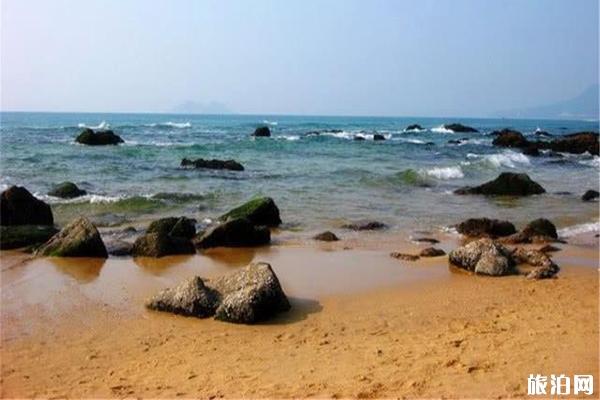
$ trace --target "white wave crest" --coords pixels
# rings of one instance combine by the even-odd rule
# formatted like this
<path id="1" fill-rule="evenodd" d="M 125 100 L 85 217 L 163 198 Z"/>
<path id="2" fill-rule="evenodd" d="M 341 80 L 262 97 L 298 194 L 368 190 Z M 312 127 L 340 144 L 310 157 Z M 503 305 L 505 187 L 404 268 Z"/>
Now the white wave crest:
<path id="1" fill-rule="evenodd" d="M 431 131 L 437 133 L 454 133 L 454 131 L 450 129 L 447 129 L 444 125 L 440 125 L 440 126 L 432 128 Z"/>
<path id="2" fill-rule="evenodd" d="M 523 154 L 509 150 L 502 153 L 496 154 L 486 155 L 482 155 L 471 153 L 467 153 L 467 158 L 472 159 L 480 159 L 484 163 L 494 168 L 500 168 L 505 167 L 512 168 L 516 168 L 518 164 L 526 165 L 530 165 L 530 161 L 528 157 Z"/>
<path id="3" fill-rule="evenodd" d="M 289 136 L 284 135 L 282 136 L 277 136 L 276 139 L 291 141 L 296 141 L 300 139 L 300 136 L 296 135 L 287 135 Z"/>
<path id="4" fill-rule="evenodd" d="M 600 221 L 596 222 L 579 224 L 568 227 L 563 228 L 558 230 L 559 237 L 569 237 L 578 235 L 588 233 L 600 232 Z"/>
<path id="5" fill-rule="evenodd" d="M 265 124 L 273 126 L 277 126 L 278 124 L 278 122 L 276 121 L 263 120 L 262 123 Z"/>
<path id="6" fill-rule="evenodd" d="M 426 175 L 442 180 L 457 179 L 464 178 L 464 174 L 462 170 L 458 165 L 453 167 L 435 167 L 424 171 Z"/>
<path id="7" fill-rule="evenodd" d="M 584 160 L 579 161 L 579 163 L 585 165 L 597 168 L 600 168 L 600 157 L 598 156 L 594 156 L 594 157 L 590 159 Z"/>
<path id="8" fill-rule="evenodd" d="M 84 123 L 79 123 L 78 126 L 80 128 L 87 128 L 95 130 L 102 130 L 109 129 L 110 127 L 110 123 L 109 125 L 106 121 L 102 121 L 102 122 L 95 126 L 91 125 L 87 125 Z"/>

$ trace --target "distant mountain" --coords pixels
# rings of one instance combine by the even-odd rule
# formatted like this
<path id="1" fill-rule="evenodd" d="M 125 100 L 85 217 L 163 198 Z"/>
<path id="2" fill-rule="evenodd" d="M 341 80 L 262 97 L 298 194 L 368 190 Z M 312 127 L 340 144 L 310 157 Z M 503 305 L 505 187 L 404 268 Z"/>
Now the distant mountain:
<path id="1" fill-rule="evenodd" d="M 597 84 L 589 87 L 579 95 L 571 99 L 541 106 L 507 110 L 495 113 L 496 117 L 517 118 L 533 118 L 556 119 L 599 119 L 599 85 Z"/>
<path id="2" fill-rule="evenodd" d="M 207 103 L 191 101 L 187 101 L 173 108 L 171 111 L 175 113 L 188 114 L 228 114 L 232 113 L 225 104 L 219 102 L 213 101 Z"/>

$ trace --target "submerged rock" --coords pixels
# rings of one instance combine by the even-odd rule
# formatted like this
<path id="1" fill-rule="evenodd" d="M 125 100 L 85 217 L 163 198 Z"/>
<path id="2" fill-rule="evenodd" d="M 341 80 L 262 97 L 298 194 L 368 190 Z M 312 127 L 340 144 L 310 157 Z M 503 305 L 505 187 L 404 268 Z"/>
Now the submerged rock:
<path id="1" fill-rule="evenodd" d="M 151 309 L 204 318 L 212 316 L 219 320 L 236 323 L 252 324 L 269 319 L 278 313 L 288 311 L 291 307 L 277 277 L 268 263 L 257 262 L 249 265 L 236 272 L 205 282 L 199 277 L 194 277 L 183 282 L 176 287 L 163 290 L 147 302 L 146 306 Z"/>
<path id="2" fill-rule="evenodd" d="M 342 224 L 342 228 L 356 231 L 375 230 L 379 230 L 387 228 L 387 225 L 381 222 L 377 221 L 372 221 L 366 220 L 364 221 L 360 221 L 343 225 Z"/>
<path id="3" fill-rule="evenodd" d="M 419 255 L 422 257 L 435 257 L 442 256 L 446 254 L 444 250 L 432 247 L 429 247 L 422 250 L 421 251 Z"/>
<path id="4" fill-rule="evenodd" d="M 86 217 L 78 217 L 62 229 L 36 251 L 36 255 L 40 256 L 63 257 L 87 257 L 108 258 L 108 253 L 97 229 Z"/>
<path id="5" fill-rule="evenodd" d="M 273 227 L 279 226 L 282 222 L 280 216 L 279 210 L 272 198 L 268 197 L 257 197 L 247 202 L 240 206 L 235 208 L 223 215 L 218 219 L 222 220 L 244 218 L 250 221 L 252 224 Z"/>
<path id="6" fill-rule="evenodd" d="M 405 131 L 422 130 L 423 130 L 423 127 L 421 125 L 417 124 L 411 124 L 405 128 Z"/>
<path id="7" fill-rule="evenodd" d="M 201 169 L 231 170 L 234 171 L 244 171 L 243 165 L 236 161 L 231 159 L 229 160 L 219 160 L 217 159 L 207 160 L 200 158 L 195 160 L 191 160 L 184 158 L 181 162 L 181 167 L 191 167 Z"/>
<path id="8" fill-rule="evenodd" d="M 261 126 L 261 127 L 257 127 L 252 135 L 252 136 L 259 137 L 269 137 L 271 136 L 271 132 L 268 126 Z"/>
<path id="9" fill-rule="evenodd" d="M 149 233 L 136 239 L 132 248 L 132 255 L 136 257 L 140 256 L 151 257 L 161 257 L 169 255 L 190 254 L 195 254 L 196 250 L 191 240 L 181 237 L 174 237 L 168 234 L 156 232 L 152 233 Z"/>
<path id="10" fill-rule="evenodd" d="M 479 132 L 477 129 L 457 123 L 452 123 L 454 124 L 444 124 L 444 128 L 452 131 L 458 133 L 458 132 L 465 133 L 472 132 L 474 133 Z"/>
<path id="11" fill-rule="evenodd" d="M 516 273 L 515 264 L 512 258 L 511 251 L 507 248 L 487 238 L 483 238 L 451 251 L 449 255 L 449 263 L 460 268 L 480 274 L 495 276 L 500 276 Z"/>
<path id="12" fill-rule="evenodd" d="M 94 132 L 92 129 L 86 128 L 76 137 L 75 141 L 82 144 L 89 145 L 116 145 L 124 142 L 122 138 L 114 133 L 112 130 L 106 130 Z"/>
<path id="13" fill-rule="evenodd" d="M 596 199 L 599 198 L 600 194 L 598 191 L 594 190 L 588 190 L 582 195 L 581 199 L 584 201 L 591 201 Z"/>
<path id="14" fill-rule="evenodd" d="M 152 222 L 149 226 L 146 232 L 147 234 L 152 233 L 157 233 L 174 237 L 179 237 L 188 239 L 192 239 L 196 235 L 195 220 L 184 217 L 167 217 Z"/>
<path id="15" fill-rule="evenodd" d="M 495 131 L 490 134 L 496 136 L 492 143 L 493 145 L 503 147 L 510 147 L 521 148 L 527 147 L 531 144 L 524 136 L 521 132 L 509 129 L 504 129 L 501 131 Z"/>
<path id="16" fill-rule="evenodd" d="M 457 227 L 457 231 L 461 234 L 471 237 L 497 237 L 508 236 L 517 232 L 514 225 L 508 221 L 504 221 L 495 219 L 481 218 L 472 218 L 460 223 Z"/>
<path id="17" fill-rule="evenodd" d="M 48 192 L 48 195 L 61 198 L 67 198 L 67 199 L 79 197 L 87 194 L 87 192 L 81 189 L 71 182 L 63 182 L 54 187 L 51 191 Z"/>
<path id="18" fill-rule="evenodd" d="M 11 226 L 0 226 L 0 249 L 14 249 L 44 243 L 59 231 L 53 226 L 25 225 L 13 225 Z"/>
<path id="19" fill-rule="evenodd" d="M 12 186 L 0 194 L 0 225 L 45 225 L 50 226 L 54 223 L 51 209 L 49 205 L 33 196 L 27 189 L 17 186 Z"/>
<path id="20" fill-rule="evenodd" d="M 194 244 L 197 248 L 204 249 L 215 247 L 247 247 L 264 245 L 270 243 L 270 230 L 265 226 L 256 226 L 249 220 L 245 218 L 236 218 L 234 219 L 229 219 L 224 222 L 209 228 L 194 239 Z"/>
<path id="21" fill-rule="evenodd" d="M 393 258 L 411 262 L 416 261 L 420 259 L 420 257 L 421 256 L 404 253 L 398 252 L 393 252 L 389 255 Z"/>
<path id="22" fill-rule="evenodd" d="M 502 172 L 497 178 L 492 181 L 487 182 L 479 186 L 471 187 L 466 187 L 458 189 L 453 193 L 462 195 L 467 194 L 497 195 L 516 196 L 526 196 L 545 193 L 545 189 L 526 174 L 522 173 L 518 173 Z"/>
<path id="23" fill-rule="evenodd" d="M 314 236 L 313 239 L 319 241 L 324 241 L 328 242 L 335 241 L 339 241 L 339 239 L 333 232 L 329 231 L 325 231 Z"/>

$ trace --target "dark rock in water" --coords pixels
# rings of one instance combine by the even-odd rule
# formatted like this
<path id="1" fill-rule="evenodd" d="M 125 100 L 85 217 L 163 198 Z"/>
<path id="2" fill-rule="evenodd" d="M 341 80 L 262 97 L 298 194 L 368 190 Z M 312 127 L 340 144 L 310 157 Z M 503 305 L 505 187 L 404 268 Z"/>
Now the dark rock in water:
<path id="1" fill-rule="evenodd" d="M 12 226 L 0 226 L 0 249 L 14 249 L 44 243 L 59 231 L 53 226 L 23 225 L 14 225 Z"/>
<path id="2" fill-rule="evenodd" d="M 444 250 L 432 247 L 429 247 L 422 250 L 419 255 L 422 257 L 437 257 L 442 256 L 446 254 Z"/>
<path id="3" fill-rule="evenodd" d="M 347 229 L 358 231 L 371 230 L 379 230 L 387 228 L 387 225 L 381 222 L 377 221 L 359 221 L 357 222 L 343 225 L 342 228 Z"/>
<path id="4" fill-rule="evenodd" d="M 393 252 L 389 255 L 393 258 L 400 259 L 406 261 L 416 261 L 420 259 L 420 256 L 416 255 L 409 254 L 397 252 Z"/>
<path id="5" fill-rule="evenodd" d="M 557 231 L 555 226 L 551 221 L 541 218 L 532 221 L 522 230 L 519 232 L 502 239 L 504 243 L 518 244 L 523 243 L 543 242 L 554 241 L 558 239 Z"/>
<path id="6" fill-rule="evenodd" d="M 192 239 L 196 233 L 195 225 L 196 221 L 185 217 L 170 217 L 164 218 L 152 222 L 149 226 L 146 232 L 147 234 L 152 233 L 159 233 L 165 235 L 169 235 L 173 237 L 179 237 L 188 239 Z"/>
<path id="7" fill-rule="evenodd" d="M 219 218 L 221 220 L 244 218 L 249 220 L 252 224 L 273 227 L 279 226 L 282 222 L 280 217 L 279 210 L 272 198 L 268 197 L 257 197 L 236 208 L 233 209 Z"/>
<path id="8" fill-rule="evenodd" d="M 325 241 L 329 242 L 334 241 L 338 241 L 339 239 L 333 232 L 329 231 L 325 231 L 314 236 L 313 239 L 319 241 Z"/>
<path id="9" fill-rule="evenodd" d="M 365 141 L 366 139 L 362 136 L 355 135 L 353 138 L 354 141 Z"/>
<path id="10" fill-rule="evenodd" d="M 533 146 L 530 146 L 523 149 L 523 154 L 530 156 L 537 157 L 541 155 L 539 150 L 537 147 Z"/>
<path id="11" fill-rule="evenodd" d="M 373 136 L 373 140 L 376 141 L 383 141 L 387 139 L 383 136 L 385 135 L 379 134 L 374 134 Z"/>
<path id="12" fill-rule="evenodd" d="M 460 124 L 461 123 L 454 123 L 452 124 L 444 124 L 444 128 L 450 130 L 454 132 L 459 132 L 463 133 L 472 132 L 478 132 L 478 130 L 474 128 Z"/>
<path id="13" fill-rule="evenodd" d="M 216 160 L 218 159 L 207 160 L 200 158 L 195 160 L 191 160 L 183 158 L 180 165 L 183 167 L 191 167 L 201 169 L 231 170 L 234 171 L 244 171 L 243 165 L 234 160 Z"/>
<path id="14" fill-rule="evenodd" d="M 561 249 L 555 246 L 547 244 L 540 248 L 539 251 L 545 253 L 561 251 Z"/>
<path id="15" fill-rule="evenodd" d="M 507 147 L 512 147 L 521 148 L 528 147 L 530 143 L 523 135 L 522 133 L 514 130 L 508 129 L 504 129 L 501 131 L 495 131 L 490 134 L 497 137 L 493 140 L 492 144 L 496 146 Z"/>
<path id="16" fill-rule="evenodd" d="M 304 136 L 319 136 L 320 134 L 320 132 L 318 131 L 309 131 L 305 133 Z"/>
<path id="17" fill-rule="evenodd" d="M 421 238 L 417 238 L 411 239 L 416 242 L 427 243 L 436 244 L 440 241 L 434 238 L 424 237 L 419 237 Z"/>
<path id="18" fill-rule="evenodd" d="M 466 187 L 458 189 L 453 193 L 462 195 L 467 194 L 498 195 L 517 196 L 527 196 L 537 194 L 546 193 L 545 189 L 536 182 L 530 179 L 529 175 L 522 173 L 517 173 L 503 172 L 494 180 L 475 187 Z"/>
<path id="19" fill-rule="evenodd" d="M 268 228 L 264 226 L 256 226 L 249 220 L 245 218 L 236 218 L 234 219 L 228 219 L 222 223 L 209 228 L 194 239 L 195 246 L 201 249 L 216 247 L 235 247 L 258 246 L 270 243 L 270 232 Z"/>
<path id="20" fill-rule="evenodd" d="M 508 221 L 504 221 L 495 219 L 481 218 L 472 218 L 460 223 L 457 227 L 457 231 L 465 236 L 474 237 L 495 237 L 508 236 L 517 232 L 514 225 Z"/>
<path id="21" fill-rule="evenodd" d="M 63 182 L 52 189 L 48 194 L 48 195 L 61 198 L 74 198 L 82 196 L 87 194 L 87 192 L 77 187 L 74 183 L 70 182 Z"/>
<path id="22" fill-rule="evenodd" d="M 202 318 L 206 318 L 214 315 L 220 301 L 220 294 L 215 290 L 206 286 L 200 277 L 196 276 L 185 281 L 173 288 L 168 288 L 161 291 L 146 303 L 146 307 L 154 310 L 170 312 L 177 314 Z"/>
<path id="23" fill-rule="evenodd" d="M 269 264 L 261 262 L 253 263 L 234 273 L 223 276 L 210 282 L 210 286 L 215 288 L 221 295 L 221 302 L 215 313 L 215 319 L 236 323 L 251 324 L 269 319 L 278 313 L 288 311 L 291 307 L 277 277 Z"/>
<path id="24" fill-rule="evenodd" d="M 567 191 L 557 191 L 559 192 L 554 192 L 555 195 L 566 196 L 571 195 L 574 193 Z"/>
<path id="25" fill-rule="evenodd" d="M 71 222 L 45 243 L 36 251 L 36 255 L 41 256 L 64 257 L 88 257 L 107 258 L 108 254 L 104 244 L 98 231 L 94 225 L 84 217 L 79 217 Z"/>
<path id="26" fill-rule="evenodd" d="M 411 124 L 405 128 L 405 131 L 419 130 L 423 130 L 423 127 L 418 124 Z"/>
<path id="27" fill-rule="evenodd" d="M 12 186 L 0 194 L 0 225 L 54 225 L 53 216 L 50 206 L 44 202 L 35 198 L 27 189 L 17 186 Z"/>
<path id="28" fill-rule="evenodd" d="M 196 250 L 191 240 L 181 237 L 174 237 L 163 233 L 155 232 L 139 237 L 134 243 L 131 252 L 133 256 L 152 257 L 161 257 L 169 255 L 188 254 L 195 254 Z"/>
<path id="29" fill-rule="evenodd" d="M 86 128 L 77 136 L 75 140 L 76 142 L 87 145 L 116 145 L 124 142 L 122 138 L 114 133 L 112 130 L 107 130 L 94 132 L 92 129 Z"/>
<path id="30" fill-rule="evenodd" d="M 261 127 L 256 128 L 252 136 L 259 137 L 269 137 L 271 136 L 271 132 L 268 126 L 263 126 Z"/>
<path id="31" fill-rule="evenodd" d="M 553 135 L 546 131 L 538 130 L 537 130 L 533 133 L 537 136 L 548 137 L 552 137 Z"/>
<path id="32" fill-rule="evenodd" d="M 590 201 L 599 198 L 600 194 L 598 191 L 594 190 L 588 190 L 582 195 L 581 199 L 584 201 Z"/>
<path id="33" fill-rule="evenodd" d="M 500 276 L 516 273 L 515 264 L 509 249 L 490 239 L 483 238 L 451 251 L 449 255 L 449 263 L 460 268 L 480 274 L 495 276 Z"/>
<path id="34" fill-rule="evenodd" d="M 433 142 L 426 142 L 425 145 L 430 146 L 435 145 L 435 143 Z"/>
<path id="35" fill-rule="evenodd" d="M 455 139 L 451 139 L 450 141 L 449 139 L 447 143 L 450 144 L 459 144 L 463 141 Z"/>
<path id="36" fill-rule="evenodd" d="M 131 256 L 133 249 L 133 244 L 125 241 L 119 240 L 115 240 L 106 243 L 106 246 L 108 254 L 114 256 Z"/>
<path id="37" fill-rule="evenodd" d="M 592 132 L 579 132 L 557 138 L 549 142 L 539 141 L 534 144 L 541 149 L 549 149 L 558 152 L 562 152 L 578 154 L 588 152 L 593 155 L 599 155 L 599 146 L 598 133 Z"/>

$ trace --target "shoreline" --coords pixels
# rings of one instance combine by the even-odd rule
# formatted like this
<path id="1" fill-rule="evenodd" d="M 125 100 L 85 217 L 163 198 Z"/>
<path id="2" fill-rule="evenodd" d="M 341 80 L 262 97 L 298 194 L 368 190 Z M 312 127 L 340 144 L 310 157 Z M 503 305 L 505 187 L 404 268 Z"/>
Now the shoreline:
<path id="1" fill-rule="evenodd" d="M 530 281 L 521 276 L 483 277 L 449 271 L 446 256 L 407 262 L 389 257 L 389 251 L 413 251 L 423 247 L 397 237 L 386 240 L 363 240 L 363 247 L 351 242 L 276 245 L 255 249 L 217 249 L 209 254 L 133 260 L 113 258 L 101 263 L 83 259 L 39 259 L 23 262 L 28 256 L 16 251 L 2 252 L 2 397 L 112 397 L 116 396 L 165 397 L 435 397 L 446 396 L 481 397 L 524 397 L 528 373 L 592 373 L 598 383 L 598 357 L 588 349 L 598 347 L 598 291 L 597 238 L 587 234 L 582 245 L 557 245 L 563 249 L 552 256 L 562 268 L 556 279 Z M 247 326 L 144 310 L 143 301 L 150 295 L 191 275 L 212 276 L 226 273 L 253 260 L 270 261 L 292 303 L 292 310 L 266 323 Z M 447 238 L 438 247 L 445 248 L 456 245 Z"/>

